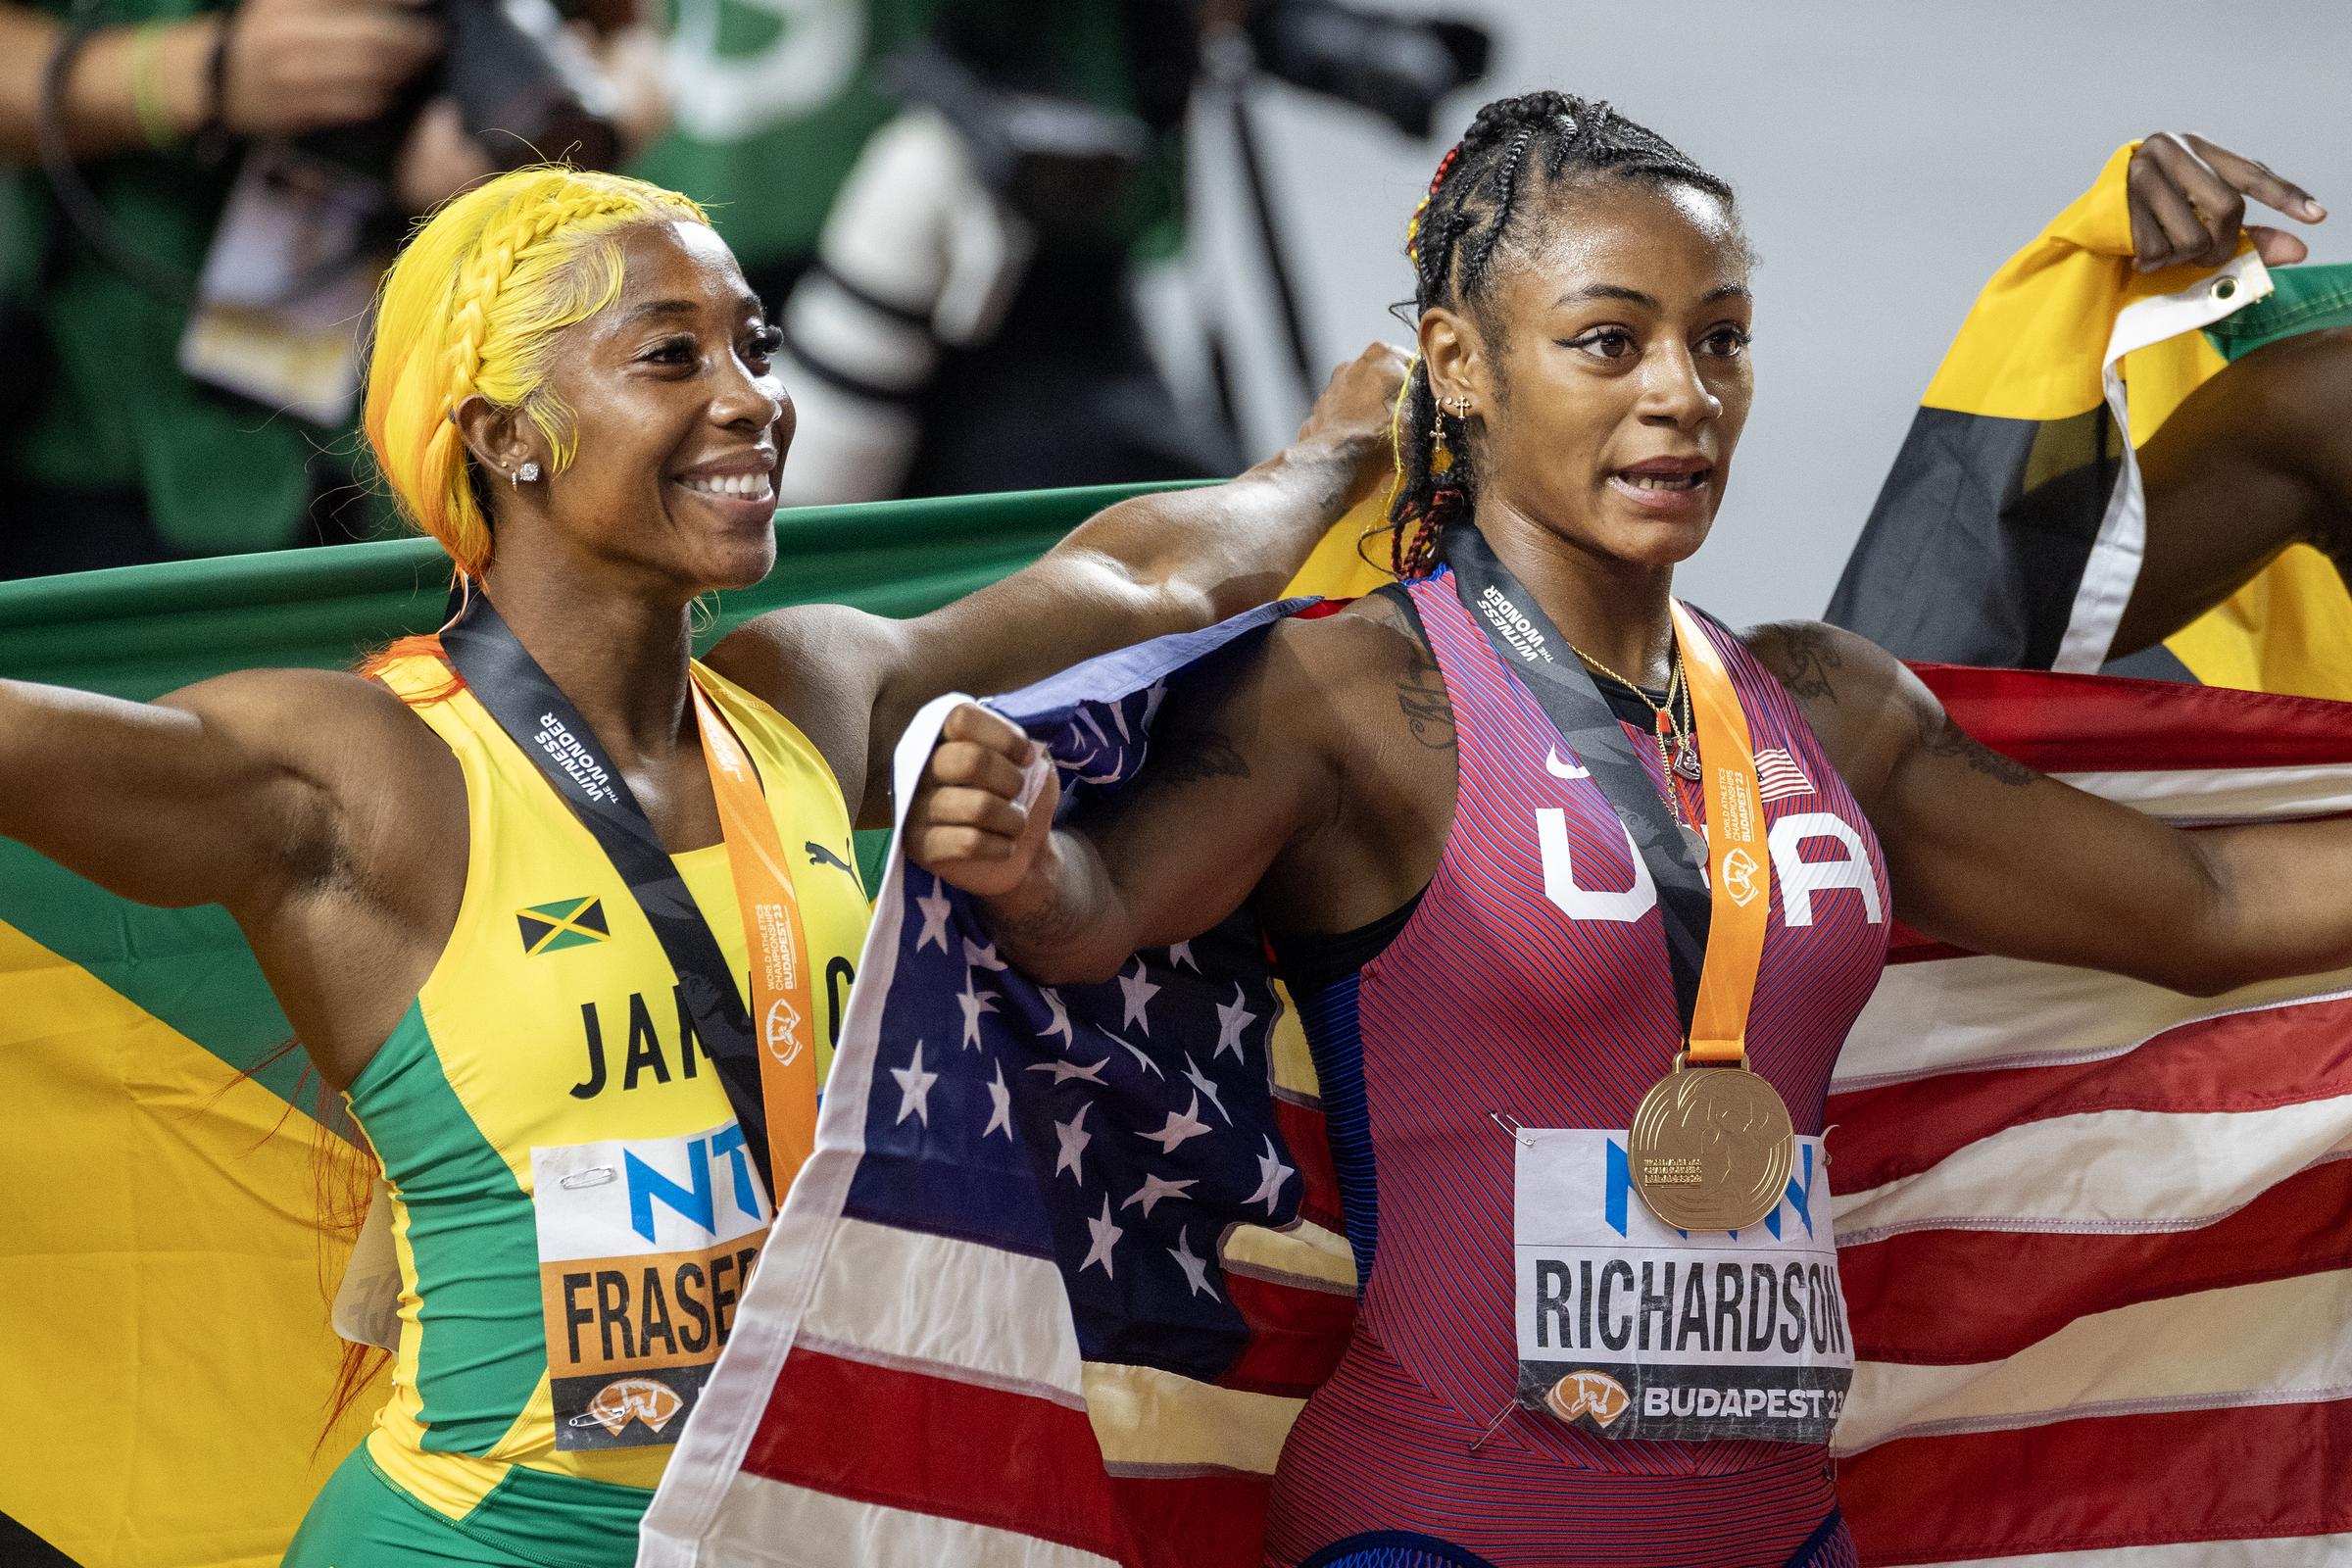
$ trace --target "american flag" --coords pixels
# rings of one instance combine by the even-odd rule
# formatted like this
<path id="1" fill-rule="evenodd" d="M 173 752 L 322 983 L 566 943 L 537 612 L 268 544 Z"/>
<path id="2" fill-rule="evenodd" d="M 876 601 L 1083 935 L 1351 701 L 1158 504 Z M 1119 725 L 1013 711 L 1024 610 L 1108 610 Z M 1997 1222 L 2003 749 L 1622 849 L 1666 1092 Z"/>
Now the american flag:
<path id="1" fill-rule="evenodd" d="M 2009 1568 L 2315 1568 L 2352 1558 L 2352 969 L 2199 999 L 2120 977 L 1960 953 L 1914 939 L 1903 943 L 1844 1048 L 1828 1109 L 1840 1261 L 1860 1365 L 1838 1442 L 1842 1503 L 1867 1564 L 1997 1562 Z M 2352 810 L 2352 706 L 2183 685 L 1929 666 L 1925 673 L 1959 722 L 1991 746 L 2084 788 L 2187 825 L 2311 817 Z"/>
<path id="2" fill-rule="evenodd" d="M 1046 993 L 1004 967 L 959 897 L 894 860 L 834 1070 L 814 1157 L 789 1196 L 733 1335 L 646 1522 L 640 1568 L 1105 1564 L 1256 1568 L 1269 1476 L 1298 1403 L 1331 1366 L 1352 1316 L 1352 1281 L 1307 1053 L 1270 986 L 1255 938 L 1238 925 L 1134 960 L 1109 984 Z M 1842 1505 L 1867 1564 L 1984 1563 L 2007 1568 L 2312 1568 L 2352 1558 L 2352 969 L 2202 1000 L 2085 971 L 1969 955 L 1908 935 L 1845 1048 L 1828 1110 L 1841 1265 L 1860 1366 L 1837 1445 Z M 2081 786 L 2191 826 L 2352 811 L 2352 707 L 2177 684 L 1922 666 L 1959 722 L 1992 746 Z M 1272 614 L 1098 662 L 1001 705 L 1049 741 L 1072 795 L 1114 786 L 1137 766 L 1161 681 L 1188 660 L 1263 624 Z M 919 719 L 901 757 L 902 801 L 946 705 Z"/>
<path id="3" fill-rule="evenodd" d="M 791 1191 L 729 1343 L 643 1528 L 643 1568 L 717 1563 L 837 1568 L 847 1565 L 1254 1565 L 1274 1462 L 1304 1396 L 1330 1372 L 1353 1318 L 1354 1287 L 1308 1054 L 1247 920 L 1132 959 L 1111 982 L 1054 990 L 1030 984 L 998 955 L 964 898 L 894 855 L 832 1071 L 813 1156 Z M 1210 631 L 1110 656 L 997 704 L 1050 746 L 1071 801 L 1116 787 L 1140 765 L 1165 675 L 1205 656 L 1229 655 L 1286 607 L 1272 607 Z M 899 753 L 902 803 L 950 701 L 919 717 Z"/>

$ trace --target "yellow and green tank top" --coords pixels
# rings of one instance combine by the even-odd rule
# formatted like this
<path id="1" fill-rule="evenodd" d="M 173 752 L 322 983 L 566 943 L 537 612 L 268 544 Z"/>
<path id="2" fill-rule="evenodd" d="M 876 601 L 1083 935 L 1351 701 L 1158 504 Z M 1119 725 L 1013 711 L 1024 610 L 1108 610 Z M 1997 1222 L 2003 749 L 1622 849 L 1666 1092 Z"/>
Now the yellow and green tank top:
<path id="1" fill-rule="evenodd" d="M 403 1292 L 392 1395 L 366 1446 L 369 1462 L 418 1502 L 489 1544 L 552 1564 L 620 1568 L 634 1560 L 637 1523 L 721 1345 L 772 1211 L 716 1073 L 687 1022 L 671 964 L 625 884 L 588 831 L 480 705 L 436 658 L 397 660 L 379 674 L 453 750 L 465 773 L 470 840 L 466 884 L 452 936 L 406 1016 L 349 1089 L 350 1107 L 384 1164 Z M 694 673 L 754 758 L 796 876 L 820 1020 L 818 1073 L 827 1071 L 869 914 L 834 774 L 808 739 L 765 704 L 698 664 Z M 740 986 L 748 981 L 746 943 L 723 845 L 675 858 Z"/>

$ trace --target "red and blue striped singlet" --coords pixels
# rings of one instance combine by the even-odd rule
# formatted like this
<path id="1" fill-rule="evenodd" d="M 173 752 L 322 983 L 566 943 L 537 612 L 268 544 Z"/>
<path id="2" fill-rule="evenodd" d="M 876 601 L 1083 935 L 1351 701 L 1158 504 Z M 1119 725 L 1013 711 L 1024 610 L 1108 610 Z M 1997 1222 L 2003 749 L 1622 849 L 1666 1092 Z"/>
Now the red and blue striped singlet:
<path id="1" fill-rule="evenodd" d="M 1309 1402 L 1281 1458 L 1266 1558 L 1273 1565 L 1679 1568 L 1850 1564 L 1854 1550 L 1838 1518 L 1827 1448 L 1782 1443 L 1609 1441 L 1513 1404 L 1513 1139 L 1493 1117 L 1531 1127 L 1625 1129 L 1644 1092 L 1667 1071 L 1683 1037 L 1658 909 L 1642 904 L 1626 830 L 1529 691 L 1503 663 L 1443 571 L 1408 588 L 1451 700 L 1459 742 L 1456 808 L 1435 878 L 1393 937 L 1357 968 L 1293 985 L 1318 1067 L 1363 1292 L 1357 1331 L 1338 1373 Z M 1883 858 L 1871 829 L 1786 692 L 1730 633 L 1706 624 L 1733 675 L 1757 753 L 1774 871 L 1771 915 L 1747 1036 L 1749 1063 L 1785 1097 L 1799 1134 L 1819 1134 L 1832 1062 L 1881 971 L 1891 914 Z M 1660 788 L 1668 779 L 1645 727 L 1634 747 Z M 1698 791 L 1678 784 L 1686 819 L 1701 821 Z"/>

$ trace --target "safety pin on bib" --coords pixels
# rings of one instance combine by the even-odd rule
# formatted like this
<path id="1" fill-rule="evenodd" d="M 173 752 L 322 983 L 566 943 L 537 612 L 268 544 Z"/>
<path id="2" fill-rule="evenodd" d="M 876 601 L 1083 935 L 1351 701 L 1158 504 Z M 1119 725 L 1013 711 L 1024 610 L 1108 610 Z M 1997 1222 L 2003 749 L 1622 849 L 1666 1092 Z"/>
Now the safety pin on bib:
<path id="1" fill-rule="evenodd" d="M 1518 1405 L 1516 1398 L 1506 1402 L 1475 1439 L 1471 1440 L 1467 1446 L 1467 1451 L 1474 1454 L 1488 1442 Z"/>
<path id="2" fill-rule="evenodd" d="M 1492 1121 L 1520 1144 L 1531 1148 L 1535 1146 L 1535 1141 L 1527 1129 L 1514 1118 L 1500 1111 L 1492 1110 L 1487 1113 Z"/>

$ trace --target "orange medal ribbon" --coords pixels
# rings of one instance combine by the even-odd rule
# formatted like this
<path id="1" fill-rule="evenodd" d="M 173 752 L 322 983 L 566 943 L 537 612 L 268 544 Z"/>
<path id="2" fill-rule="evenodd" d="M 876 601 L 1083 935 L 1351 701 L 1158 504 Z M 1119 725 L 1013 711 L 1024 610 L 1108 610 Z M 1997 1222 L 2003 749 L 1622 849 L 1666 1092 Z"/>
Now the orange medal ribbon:
<path id="1" fill-rule="evenodd" d="M 760 1051 L 760 1076 L 776 1206 L 813 1149 L 817 1087 L 808 952 L 794 878 L 755 765 L 698 681 L 692 683 L 695 708 L 749 949 L 753 1030 Z"/>
<path id="2" fill-rule="evenodd" d="M 1666 1076 L 1644 1096 L 1628 1129 L 1628 1153 L 1635 1189 L 1659 1219 L 1682 1230 L 1743 1230 L 1763 1220 L 1782 1202 L 1794 1152 L 1794 1133 L 1786 1104 L 1771 1084 L 1745 1066 L 1744 1037 L 1768 924 L 1772 874 L 1751 738 L 1728 669 L 1713 643 L 1693 617 L 1675 602 L 1672 611 L 1696 724 L 1707 808 L 1710 922 L 1689 1042 Z"/>
<path id="3" fill-rule="evenodd" d="M 1693 1063 L 1740 1065 L 1744 1060 L 1744 1033 L 1760 964 L 1770 906 L 1771 859 L 1765 839 L 1758 774 L 1746 720 L 1722 657 L 1695 619 L 1678 602 L 1671 605 L 1692 706 L 1704 779 L 1711 912 L 1703 964 L 1690 1037 L 1689 1060 Z"/>

